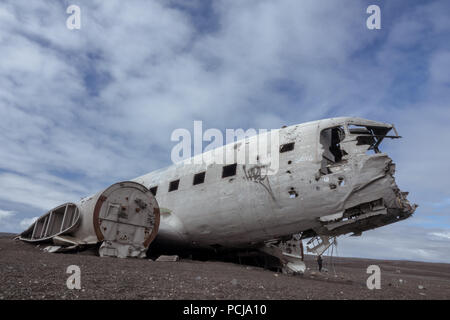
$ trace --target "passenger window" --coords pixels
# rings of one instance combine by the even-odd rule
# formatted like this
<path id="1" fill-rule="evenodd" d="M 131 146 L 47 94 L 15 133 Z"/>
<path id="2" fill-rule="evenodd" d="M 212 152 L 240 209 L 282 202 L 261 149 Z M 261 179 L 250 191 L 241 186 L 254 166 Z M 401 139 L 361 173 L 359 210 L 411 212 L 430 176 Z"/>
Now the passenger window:
<path id="1" fill-rule="evenodd" d="M 193 185 L 195 185 L 199 184 L 204 183 L 205 177 L 206 172 L 200 172 L 202 173 L 198 173 L 194 175 Z"/>
<path id="2" fill-rule="evenodd" d="M 168 189 L 169 192 L 174 191 L 178 189 L 180 180 L 179 179 L 171 182 L 170 181 L 169 190 Z"/>
<path id="3" fill-rule="evenodd" d="M 155 186 L 149 189 L 150 191 L 153 195 L 154 196 L 156 196 L 157 191 L 158 187 L 159 186 Z"/>
<path id="4" fill-rule="evenodd" d="M 284 144 L 280 146 L 280 153 L 289 152 L 287 151 L 292 151 L 294 148 L 295 142 L 291 142 L 291 143 Z"/>
<path id="5" fill-rule="evenodd" d="M 222 178 L 226 178 L 227 177 L 236 175 L 236 172 L 237 164 L 231 164 L 233 165 L 228 165 L 223 167 Z"/>

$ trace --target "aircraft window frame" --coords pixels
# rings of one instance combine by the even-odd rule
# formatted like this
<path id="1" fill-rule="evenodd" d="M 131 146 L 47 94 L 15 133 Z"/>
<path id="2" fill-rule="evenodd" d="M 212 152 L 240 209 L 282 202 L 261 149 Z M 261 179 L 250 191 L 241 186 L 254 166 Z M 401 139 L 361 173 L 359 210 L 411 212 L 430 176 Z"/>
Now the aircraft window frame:
<path id="1" fill-rule="evenodd" d="M 152 196 L 156 196 L 158 190 L 158 186 L 154 186 L 150 188 L 149 187 L 149 191 L 154 195 Z"/>
<path id="2" fill-rule="evenodd" d="M 202 171 L 204 172 L 201 172 L 194 174 L 193 183 L 193 185 L 197 185 L 201 184 L 205 182 L 206 172 L 207 171 Z"/>
<path id="3" fill-rule="evenodd" d="M 329 127 L 320 129 L 319 140 L 319 147 L 321 150 L 320 156 L 321 160 L 321 166 L 319 170 L 321 175 L 326 175 L 331 173 L 329 166 L 337 164 L 342 162 L 343 158 L 347 153 L 341 146 L 341 142 L 345 140 L 346 136 L 346 130 L 344 125 L 337 125 Z"/>
<path id="4" fill-rule="evenodd" d="M 180 179 L 176 179 L 178 180 L 174 180 L 169 183 L 169 187 L 168 192 L 172 192 L 178 190 L 179 188 Z"/>
<path id="5" fill-rule="evenodd" d="M 280 145 L 279 152 L 280 153 L 284 153 L 286 152 L 293 151 L 295 147 L 295 142 L 291 142 L 287 143 Z"/>
<path id="6" fill-rule="evenodd" d="M 346 123 L 346 130 L 349 135 L 355 138 L 357 142 L 357 146 L 367 145 L 368 147 L 367 152 L 372 151 L 375 153 L 381 153 L 379 147 L 382 142 L 386 138 L 390 138 L 392 139 L 401 138 L 396 131 L 395 127 L 381 126 L 363 124 L 351 123 Z M 395 135 L 388 135 L 389 131 L 394 129 Z"/>
<path id="7" fill-rule="evenodd" d="M 237 163 L 234 163 L 234 164 L 223 166 L 222 173 L 222 178 L 226 178 L 228 177 L 235 176 L 237 172 Z"/>

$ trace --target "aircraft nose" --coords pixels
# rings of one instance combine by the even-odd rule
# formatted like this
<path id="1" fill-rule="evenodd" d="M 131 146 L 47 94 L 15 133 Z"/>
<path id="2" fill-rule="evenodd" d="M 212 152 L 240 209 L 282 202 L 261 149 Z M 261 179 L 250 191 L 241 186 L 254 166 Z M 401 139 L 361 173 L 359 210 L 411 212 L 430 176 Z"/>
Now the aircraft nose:
<path id="1" fill-rule="evenodd" d="M 405 218 L 409 217 L 410 216 L 414 213 L 418 206 L 417 204 L 411 204 L 407 198 L 407 197 L 409 193 L 407 192 L 403 192 L 399 191 L 397 194 L 396 202 L 397 202 L 399 214 Z"/>

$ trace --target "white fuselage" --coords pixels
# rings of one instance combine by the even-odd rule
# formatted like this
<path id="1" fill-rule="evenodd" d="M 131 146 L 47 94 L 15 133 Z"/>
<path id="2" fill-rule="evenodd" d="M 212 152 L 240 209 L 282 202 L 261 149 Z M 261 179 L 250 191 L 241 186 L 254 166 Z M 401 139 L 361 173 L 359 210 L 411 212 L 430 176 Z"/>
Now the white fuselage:
<path id="1" fill-rule="evenodd" d="M 281 153 L 279 149 L 270 151 L 279 157 L 279 168 L 276 174 L 266 176 L 253 169 L 267 165 L 267 158 L 261 158 L 256 154 L 250 154 L 250 157 L 259 157 L 255 164 L 238 164 L 235 175 L 222 178 L 222 172 L 224 165 L 215 163 L 193 164 L 187 161 L 144 175 L 133 180 L 149 188 L 157 187 L 156 197 L 161 211 L 161 220 L 157 240 L 201 247 L 217 246 L 226 247 L 243 247 L 256 245 L 265 241 L 282 237 L 308 230 L 318 230 L 324 225 L 320 218 L 334 217 L 341 218 L 345 209 L 382 197 L 384 185 L 370 182 L 377 194 L 359 192 L 355 197 L 355 190 L 365 183 L 362 179 L 371 180 L 370 176 L 365 177 L 358 170 L 364 167 L 364 163 L 373 162 L 372 158 L 381 163 L 389 158 L 384 154 L 367 155 L 365 150 L 356 145 L 347 129 L 347 123 L 362 123 L 376 125 L 389 125 L 356 118 L 335 118 L 306 123 L 279 129 L 279 145 L 295 142 L 293 150 Z M 329 153 L 328 148 L 324 148 L 321 133 L 324 129 L 343 125 L 346 129 L 346 141 L 348 154 L 343 164 L 330 173 L 316 176 L 323 165 L 323 157 Z M 255 136 L 231 144 L 231 150 L 239 150 L 254 143 Z M 206 171 L 204 182 L 193 186 L 194 175 Z M 170 182 L 180 179 L 177 190 L 168 192 Z M 369 167 L 370 174 L 375 176 L 385 169 L 380 166 L 380 170 Z"/>

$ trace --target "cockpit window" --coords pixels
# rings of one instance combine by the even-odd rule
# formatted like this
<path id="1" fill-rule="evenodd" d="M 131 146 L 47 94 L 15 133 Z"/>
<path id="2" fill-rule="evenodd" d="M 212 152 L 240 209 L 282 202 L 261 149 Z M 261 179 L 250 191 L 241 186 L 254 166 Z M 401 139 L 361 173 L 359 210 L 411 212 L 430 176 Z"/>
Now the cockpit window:
<path id="1" fill-rule="evenodd" d="M 334 163 L 341 161 L 343 155 L 343 151 L 341 150 L 340 143 L 345 137 L 345 132 L 342 127 L 336 127 L 334 128 L 329 128 L 322 131 L 320 137 L 320 142 L 324 149 L 323 156 L 329 161 Z"/>
<path id="2" fill-rule="evenodd" d="M 324 174 L 328 174 L 329 172 L 328 165 L 340 162 L 345 154 L 345 151 L 341 149 L 340 142 L 344 140 L 345 136 L 345 132 L 342 126 L 332 128 L 328 128 L 321 131 L 320 138 L 320 142 L 323 148 L 322 158 L 321 173 Z"/>
<path id="3" fill-rule="evenodd" d="M 399 138 L 399 136 L 387 136 L 387 133 L 392 129 L 388 127 L 365 126 L 361 125 L 356 125 L 352 124 L 347 126 L 350 134 L 356 136 L 356 145 L 365 147 L 367 151 L 371 150 L 375 153 L 380 153 L 379 146 L 385 137 L 392 138 Z"/>
<path id="4" fill-rule="evenodd" d="M 345 162 L 350 155 L 364 154 L 369 152 L 380 153 L 379 147 L 384 138 L 401 138 L 393 125 L 382 125 L 380 122 L 380 125 L 344 124 L 339 126 L 323 129 L 320 133 L 320 150 L 322 158 L 318 176 L 316 176 L 316 180 L 322 175 L 326 175 L 332 172 L 341 162 Z M 391 129 L 394 131 L 395 135 L 387 135 Z"/>

